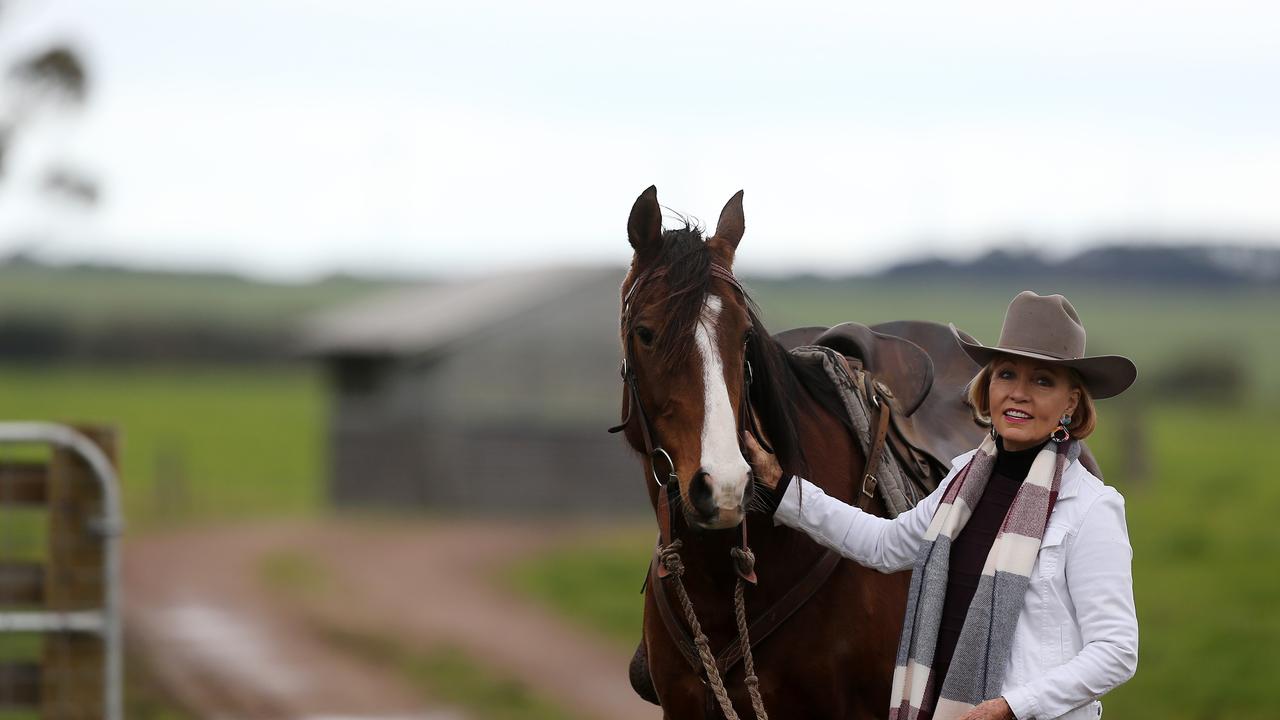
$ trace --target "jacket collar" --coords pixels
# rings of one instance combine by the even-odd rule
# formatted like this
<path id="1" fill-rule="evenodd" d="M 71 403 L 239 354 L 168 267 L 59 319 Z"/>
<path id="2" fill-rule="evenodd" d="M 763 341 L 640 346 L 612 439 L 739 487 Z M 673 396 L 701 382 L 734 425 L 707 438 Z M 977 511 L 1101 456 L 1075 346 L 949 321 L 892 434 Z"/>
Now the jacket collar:
<path id="1" fill-rule="evenodd" d="M 1083 479 L 1083 475 L 1088 472 L 1077 458 L 1071 462 L 1064 470 L 1059 490 L 1058 497 L 1058 501 L 1077 495 L 1080 489 Z"/>

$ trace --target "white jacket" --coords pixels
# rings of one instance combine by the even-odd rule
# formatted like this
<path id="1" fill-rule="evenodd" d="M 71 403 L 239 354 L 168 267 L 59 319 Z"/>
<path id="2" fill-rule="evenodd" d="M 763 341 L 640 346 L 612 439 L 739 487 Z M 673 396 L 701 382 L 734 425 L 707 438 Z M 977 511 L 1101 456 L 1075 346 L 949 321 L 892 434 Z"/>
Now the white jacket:
<path id="1" fill-rule="evenodd" d="M 1100 696 L 1131 678 L 1137 666 L 1138 636 L 1131 577 L 1132 550 L 1128 538 L 1122 496 L 1075 461 L 1064 470 L 1059 496 L 1049 519 L 1016 628 L 1002 692 L 1018 720 L 1061 718 L 1076 720 L 1101 717 Z M 957 458 L 938 489 L 911 510 L 890 521 L 871 515 L 825 494 L 820 488 L 798 477 L 793 478 L 775 514 L 775 521 L 803 531 L 819 542 L 864 565 L 888 573 L 912 568 L 923 543 L 923 537 L 948 485 L 973 454 L 974 450 Z"/>

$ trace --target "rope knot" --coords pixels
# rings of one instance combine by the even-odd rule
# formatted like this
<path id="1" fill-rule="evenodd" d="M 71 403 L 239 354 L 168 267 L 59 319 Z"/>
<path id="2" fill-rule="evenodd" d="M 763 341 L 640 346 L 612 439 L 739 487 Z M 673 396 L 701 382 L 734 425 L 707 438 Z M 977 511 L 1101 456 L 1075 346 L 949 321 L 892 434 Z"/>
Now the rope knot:
<path id="1" fill-rule="evenodd" d="M 735 571 L 740 577 L 754 581 L 754 571 L 755 557 L 753 552 L 749 548 L 733 547 L 730 552 Z"/>
<path id="2" fill-rule="evenodd" d="M 684 569 L 683 563 L 678 553 L 682 545 L 682 541 L 678 539 L 659 549 L 659 555 L 660 561 L 665 569 L 672 575 L 678 577 L 682 576 Z"/>

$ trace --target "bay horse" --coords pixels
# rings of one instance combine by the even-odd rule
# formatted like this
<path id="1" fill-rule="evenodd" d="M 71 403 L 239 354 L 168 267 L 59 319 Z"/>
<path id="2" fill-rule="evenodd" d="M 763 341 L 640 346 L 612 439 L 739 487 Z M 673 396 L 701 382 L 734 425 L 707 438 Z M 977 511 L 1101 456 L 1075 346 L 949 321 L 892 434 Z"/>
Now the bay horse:
<path id="1" fill-rule="evenodd" d="M 693 225 L 664 231 L 655 186 L 636 199 L 627 224 L 633 260 L 622 286 L 621 338 L 624 357 L 623 431 L 630 446 L 643 456 L 649 500 L 671 536 L 682 539 L 683 584 L 712 650 L 733 644 L 738 634 L 731 598 L 740 573 L 730 561 L 730 552 L 749 534 L 758 580 L 743 592 L 748 612 L 768 608 L 802 582 L 825 551 L 800 532 L 773 524 L 769 516 L 749 510 L 761 507 L 761 495 L 741 445 L 741 434 L 758 428 L 786 472 L 802 475 L 835 497 L 851 503 L 866 462 L 842 409 L 821 372 L 794 358 L 765 329 L 755 305 L 732 276 L 733 259 L 745 228 L 741 191 L 728 201 L 710 238 Z M 811 597 L 754 649 L 754 668 L 762 701 L 772 719 L 881 718 L 887 713 L 892 672 L 907 591 L 908 572 L 887 575 L 842 559 L 836 569 Z M 660 618 L 660 602 L 681 606 L 669 583 L 657 579 L 652 569 L 645 593 L 642 648 L 647 656 L 648 679 L 667 720 L 715 718 L 723 714 L 709 694 L 706 674 L 699 672 Z M 743 661 L 722 677 L 733 707 L 742 718 L 753 717 Z M 878 497 L 868 509 L 888 515 Z M 665 520 L 663 494 L 674 509 Z"/>

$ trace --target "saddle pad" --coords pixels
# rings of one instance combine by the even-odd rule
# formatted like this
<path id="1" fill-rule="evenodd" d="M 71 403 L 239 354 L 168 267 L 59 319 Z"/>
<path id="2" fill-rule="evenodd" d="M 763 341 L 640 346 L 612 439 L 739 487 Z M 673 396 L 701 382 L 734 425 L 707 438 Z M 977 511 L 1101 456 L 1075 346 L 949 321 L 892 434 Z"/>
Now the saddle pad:
<path id="1" fill-rule="evenodd" d="M 856 381 L 848 374 L 843 356 L 837 351 L 827 347 L 814 345 L 803 345 L 789 350 L 793 355 L 806 361 L 820 363 L 840 398 L 850 420 L 865 455 L 870 452 L 873 440 L 872 415 L 865 397 L 859 391 Z M 927 490 L 914 483 L 890 448 L 890 443 L 884 443 L 881 450 L 882 454 L 877 475 L 878 487 L 890 517 L 894 517 L 910 509 L 927 494 Z"/>

